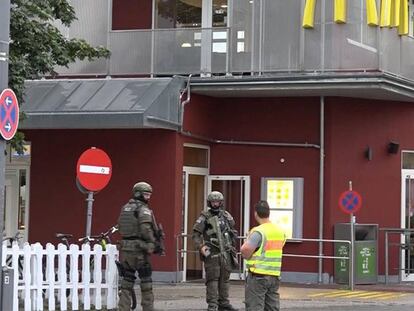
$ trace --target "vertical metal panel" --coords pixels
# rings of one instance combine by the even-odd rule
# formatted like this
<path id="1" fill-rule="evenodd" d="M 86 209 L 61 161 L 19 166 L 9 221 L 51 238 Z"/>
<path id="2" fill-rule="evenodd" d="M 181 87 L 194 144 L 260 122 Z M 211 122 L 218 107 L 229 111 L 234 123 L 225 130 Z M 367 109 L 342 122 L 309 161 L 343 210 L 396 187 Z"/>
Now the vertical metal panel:
<path id="1" fill-rule="evenodd" d="M 301 24 L 301 1 L 265 1 L 264 14 L 264 19 L 263 52 L 263 71 L 276 70 L 299 70 L 300 56 L 299 52 Z"/>
<path id="2" fill-rule="evenodd" d="M 252 30 L 253 24 L 253 4 L 248 1 L 232 1 L 233 6 L 229 8 L 232 10 L 232 24 L 229 25 L 230 29 L 231 43 L 230 47 L 231 53 L 231 70 L 234 72 L 247 72 L 251 71 L 252 53 L 254 45 Z"/>
<path id="3" fill-rule="evenodd" d="M 67 33 L 69 38 L 79 38 L 84 39 L 93 46 L 107 46 L 108 26 L 108 14 L 109 0 L 71 0 L 71 3 L 75 10 L 77 18 L 72 24 Z M 92 62 L 86 61 L 79 61 L 73 64 L 68 68 L 61 67 L 56 70 L 61 74 L 106 74 L 107 72 L 105 59 L 100 59 Z"/>
<path id="4" fill-rule="evenodd" d="M 143 31 L 130 31 L 112 32 L 109 34 L 110 38 L 111 53 L 110 70 L 110 74 L 143 74 L 151 72 L 151 49 L 152 31 L 141 30 Z"/>
<path id="5" fill-rule="evenodd" d="M 394 28 L 381 28 L 380 33 L 381 31 L 381 43 L 380 47 L 381 59 L 381 65 L 380 70 L 391 72 L 397 74 L 400 72 L 401 60 L 400 56 L 401 50 L 400 52 L 401 46 L 401 40 L 397 33 L 397 30 Z M 408 65 L 408 63 L 404 65 Z M 409 62 L 412 63 L 412 61 Z"/>
<path id="6" fill-rule="evenodd" d="M 201 41 L 202 37 L 201 33 L 201 29 L 171 29 L 169 30 L 159 30 L 155 31 L 154 41 L 154 71 L 160 74 L 183 73 L 200 73 L 201 55 Z M 211 32 L 211 29 L 204 30 Z"/>
<path id="7" fill-rule="evenodd" d="M 401 39 L 401 55 L 400 74 L 406 78 L 414 80 L 414 64 L 413 60 L 414 54 L 414 40 L 411 38 L 406 36 L 402 36 Z"/>
<path id="8" fill-rule="evenodd" d="M 366 15 L 363 1 L 349 1 L 347 6 L 348 14 L 347 23 L 338 25 L 333 22 L 333 3 L 327 0 L 325 9 L 326 15 L 325 29 L 324 62 L 325 70 L 374 70 L 378 68 L 378 48 L 376 32 L 370 30 L 366 24 Z"/>
<path id="9" fill-rule="evenodd" d="M 322 52 L 320 43 L 322 38 L 321 17 L 321 1 L 317 1 L 315 12 L 315 17 L 314 28 L 311 30 L 306 30 L 304 34 L 304 70 L 320 70 L 321 66 L 321 56 Z"/>

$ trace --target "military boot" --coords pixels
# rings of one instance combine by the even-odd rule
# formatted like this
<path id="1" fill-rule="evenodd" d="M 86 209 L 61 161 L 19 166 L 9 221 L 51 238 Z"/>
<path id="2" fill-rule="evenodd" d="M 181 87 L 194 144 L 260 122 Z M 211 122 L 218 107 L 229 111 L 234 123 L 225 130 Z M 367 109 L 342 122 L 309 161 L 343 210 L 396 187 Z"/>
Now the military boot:
<path id="1" fill-rule="evenodd" d="M 234 308 L 231 304 L 227 304 L 225 305 L 221 305 L 218 307 L 218 311 L 238 311 L 238 309 Z"/>
<path id="2" fill-rule="evenodd" d="M 207 309 L 207 311 L 218 311 L 219 310 L 217 306 L 215 305 L 209 305 Z"/>

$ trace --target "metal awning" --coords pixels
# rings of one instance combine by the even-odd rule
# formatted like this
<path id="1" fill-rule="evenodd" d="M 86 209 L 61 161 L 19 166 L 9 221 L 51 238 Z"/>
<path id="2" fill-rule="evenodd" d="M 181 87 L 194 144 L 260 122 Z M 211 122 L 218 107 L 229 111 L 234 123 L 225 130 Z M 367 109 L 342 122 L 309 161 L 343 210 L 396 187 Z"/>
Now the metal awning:
<path id="1" fill-rule="evenodd" d="M 383 72 L 361 72 L 331 73 L 292 73 L 268 74 L 260 76 L 221 77 L 209 78 L 193 78 L 191 81 L 191 93 L 215 97 L 241 97 L 245 98 L 274 97 L 312 97 L 316 96 L 335 97 L 347 97 L 394 101 L 399 101 L 414 102 L 414 85 L 413 81 L 399 77 Z"/>
<path id="2" fill-rule="evenodd" d="M 34 80 L 26 82 L 24 103 L 20 108 L 28 117 L 19 124 L 21 129 L 95 129 L 152 128 L 177 129 L 181 126 L 180 107 L 180 91 L 184 88 L 185 80 L 179 77 L 167 78 L 101 79 Z"/>

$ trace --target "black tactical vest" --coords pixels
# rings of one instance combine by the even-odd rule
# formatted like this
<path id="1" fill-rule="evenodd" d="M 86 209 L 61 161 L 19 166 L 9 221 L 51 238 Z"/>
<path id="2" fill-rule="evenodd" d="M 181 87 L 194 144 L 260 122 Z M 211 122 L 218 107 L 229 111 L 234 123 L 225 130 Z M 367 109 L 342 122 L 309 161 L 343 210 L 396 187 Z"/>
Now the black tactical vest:
<path id="1" fill-rule="evenodd" d="M 119 231 L 123 238 L 132 238 L 134 237 L 139 238 L 140 234 L 139 227 L 139 222 L 138 218 L 139 210 L 141 206 L 138 201 L 131 199 L 127 204 L 122 207 L 120 215 L 118 221 Z"/>

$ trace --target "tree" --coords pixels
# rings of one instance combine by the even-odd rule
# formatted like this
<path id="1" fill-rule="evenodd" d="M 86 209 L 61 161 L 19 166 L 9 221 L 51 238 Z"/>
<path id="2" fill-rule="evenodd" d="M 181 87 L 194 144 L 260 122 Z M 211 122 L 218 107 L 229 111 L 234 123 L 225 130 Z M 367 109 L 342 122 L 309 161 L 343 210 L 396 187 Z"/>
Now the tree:
<path id="1" fill-rule="evenodd" d="M 63 36 L 55 25 L 57 20 L 65 26 L 69 27 L 76 18 L 74 9 L 67 0 L 11 0 L 11 13 L 10 36 L 11 40 L 9 48 L 9 87 L 13 89 L 17 96 L 20 103 L 22 104 L 24 88 L 24 81 L 28 79 L 36 79 L 47 76 L 53 77 L 57 73 L 53 70 L 58 66 L 67 66 L 77 60 L 82 60 L 86 59 L 90 61 L 102 57 L 109 57 L 110 53 L 105 47 L 92 47 L 84 39 L 68 39 Z M 24 136 L 22 132 L 17 132 L 12 142 L 12 146 L 21 152 L 23 149 Z"/>

